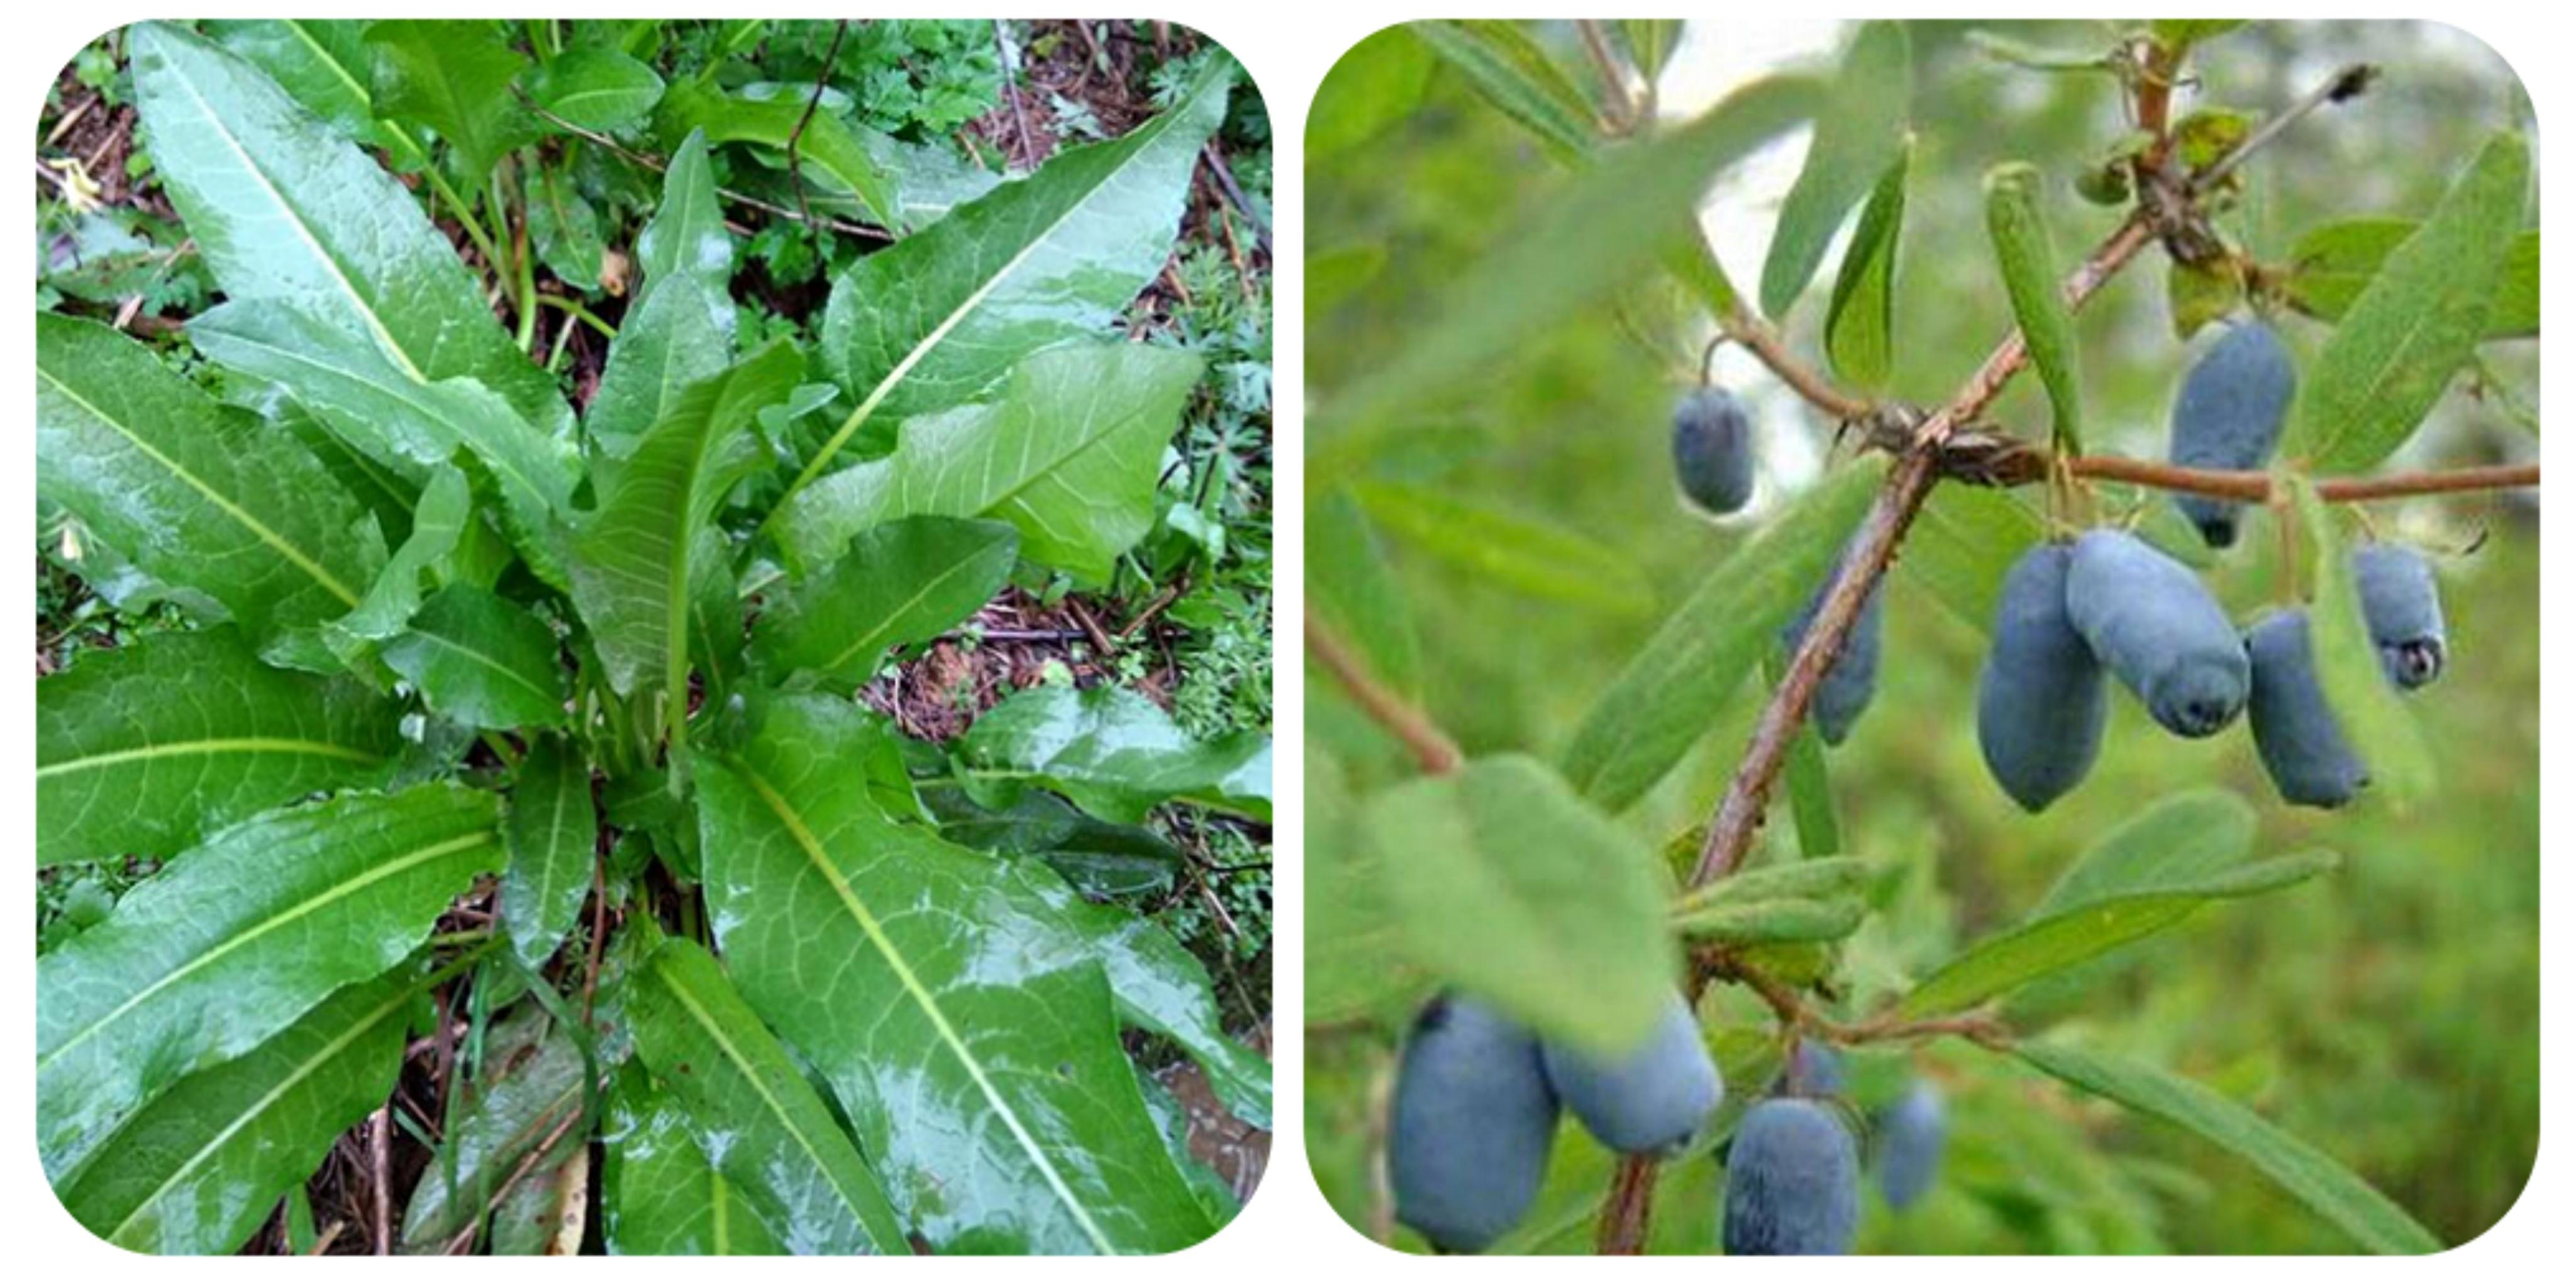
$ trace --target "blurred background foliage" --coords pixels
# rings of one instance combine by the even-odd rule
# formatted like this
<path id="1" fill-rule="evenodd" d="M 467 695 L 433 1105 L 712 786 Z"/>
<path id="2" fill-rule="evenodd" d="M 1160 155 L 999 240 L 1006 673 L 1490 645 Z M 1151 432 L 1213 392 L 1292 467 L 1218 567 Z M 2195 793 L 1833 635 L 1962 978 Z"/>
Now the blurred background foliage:
<path id="1" fill-rule="evenodd" d="M 1900 973 L 2019 917 L 2091 840 L 2153 798 L 2196 785 L 2230 788 L 2262 810 L 2258 856 L 2331 847 L 2345 866 L 2294 891 L 2203 911 L 2191 923 L 2017 999 L 2008 1015 L 2023 1032 L 2047 1026 L 2209 1084 L 2353 1168 L 2452 1244 L 2476 1237 L 2512 1206 L 2532 1168 L 2538 1133 L 2538 514 L 2532 493 L 2374 504 L 2370 521 L 2436 555 L 2455 656 L 2443 683 L 2410 702 L 2441 767 L 2438 792 L 2404 815 L 2372 797 L 2335 815 L 2281 805 L 2242 730 L 2195 743 L 2163 735 L 2125 693 L 2092 777 L 2042 817 L 2024 816 L 1991 781 L 1974 742 L 1974 694 L 1987 623 L 1957 616 L 1903 565 L 1891 584 L 1877 702 L 1829 761 L 1848 851 L 1906 866 L 1905 888 L 1845 954 L 1851 976 Z M 1722 351 L 1717 373 L 1755 406 L 1766 489 L 1749 514 L 1713 523 L 1685 506 L 1671 478 L 1668 418 L 1711 331 L 1706 318 L 1660 281 L 1533 337 L 1439 414 L 1412 416 L 1383 474 L 1543 519 L 1628 561 L 1649 600 L 1536 594 L 1401 542 L 1388 542 L 1420 644 L 1421 701 L 1469 754 L 1561 752 L 1586 708 L 1680 596 L 1826 461 L 1835 430 L 1740 355 Z M 1871 1199 L 1863 1252 L 2343 1252 L 2351 1245 L 2243 1165 L 2192 1137 L 2070 1093 L 2009 1061 L 1949 1043 L 1915 1057 L 1952 1097 L 1952 1152 L 1935 1196 L 1898 1218 Z M 1536 143 L 1398 28 L 1348 54 L 1324 85 L 1309 123 L 1307 381 L 1326 398 L 1424 321 L 1423 303 L 1565 176 Z M 2107 49 L 2112 25 L 1913 23 L 1916 145 L 1898 276 L 1893 396 L 1930 404 L 1947 397 L 2011 323 L 1983 224 L 1980 176 L 2006 159 L 2040 165 L 2059 252 L 2070 259 L 2113 229 L 2122 211 L 2085 203 L 2071 180 L 2130 128 L 2111 77 L 2037 73 L 1995 60 L 1968 38 L 1973 27 L 2052 49 Z M 2306 227 L 2361 215 L 2421 217 L 2488 133 L 2529 124 L 2529 104 L 2509 66 L 2471 35 L 2430 23 L 2262 23 L 2201 47 L 2182 106 L 2223 104 L 2266 115 L 2354 60 L 2386 74 L 2353 104 L 2321 112 L 2249 164 L 2243 196 L 2221 225 L 2258 258 L 2277 262 Z M 2173 333 L 2160 256 L 2150 252 L 2078 316 L 2092 450 L 2161 459 L 2169 404 L 2191 352 Z M 1397 1033 L 1382 1023 L 1309 1029 L 1308 1152 L 1328 1195 L 1354 1225 L 1372 1227 L 1369 1124 Z M 2509 400 L 2462 378 L 2392 467 L 2536 459 L 2537 342 L 2514 340 L 2481 351 Z M 1747 684 L 1691 757 L 1621 821 L 1658 845 L 1705 817 L 1744 746 L 1766 690 Z M 1307 686 L 1309 736 L 1361 793 L 1408 776 L 1410 761 L 1319 673 Z M 2242 621 L 2275 599 L 2277 532 L 2265 517 L 2212 570 L 2213 588 Z M 1805 133 L 1723 179 L 1708 203 L 1767 229 Z M 1662 88 L 1668 112 L 1731 87 L 1682 84 L 1729 28 L 1693 22 Z M 1657 1241 L 1714 1242 L 1715 1168 L 1700 1165 L 1702 1195 L 1659 1212 Z M 2045 434 L 2046 400 L 2025 377 L 1990 416 L 2016 434 Z M 1785 322 L 1793 348 L 1820 364 L 1821 282 Z M 1531 28 L 1567 69 L 1589 71 L 1568 23 Z M 1756 277 L 1761 255 L 1717 230 L 1719 256 L 1741 285 Z M 2289 317 L 2283 333 L 2311 359 L 2325 328 Z M 1843 35 L 1828 25 L 1799 67 L 1827 66 Z M 1792 848 L 1783 808 L 1760 844 Z M 1587 1165 L 1570 1128 L 1556 1170 Z"/>

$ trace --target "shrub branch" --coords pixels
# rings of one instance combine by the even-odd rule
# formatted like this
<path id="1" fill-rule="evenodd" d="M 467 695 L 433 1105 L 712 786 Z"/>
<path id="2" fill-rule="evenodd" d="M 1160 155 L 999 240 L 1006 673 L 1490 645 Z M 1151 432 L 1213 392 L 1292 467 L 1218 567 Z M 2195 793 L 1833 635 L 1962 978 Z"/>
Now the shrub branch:
<path id="1" fill-rule="evenodd" d="M 1305 637 L 1308 654 L 1330 671 L 1370 719 L 1405 745 L 1426 774 L 1439 775 L 1455 772 L 1463 758 L 1453 739 L 1428 715 L 1378 680 L 1348 644 L 1310 611 L 1305 615 Z"/>

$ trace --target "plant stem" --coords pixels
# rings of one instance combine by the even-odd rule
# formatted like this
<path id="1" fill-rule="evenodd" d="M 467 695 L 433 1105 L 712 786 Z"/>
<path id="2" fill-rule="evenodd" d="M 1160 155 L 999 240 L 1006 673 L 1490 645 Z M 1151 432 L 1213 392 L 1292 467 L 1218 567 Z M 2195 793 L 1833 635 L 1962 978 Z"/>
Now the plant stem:
<path id="1" fill-rule="evenodd" d="M 1822 375 L 1791 352 L 1777 331 L 1761 320 L 1740 309 L 1718 319 L 1722 334 L 1748 351 L 1806 401 L 1837 421 L 1852 421 L 1866 416 L 1872 409 L 1870 402 L 1839 391 Z"/>
<path id="2" fill-rule="evenodd" d="M 1610 50 L 1598 20 L 1584 19 L 1575 23 L 1583 44 L 1602 82 L 1609 107 L 1606 117 L 1607 132 L 1615 136 L 1624 136 L 1634 130 L 1639 120 L 1638 104 L 1630 91 L 1625 71 Z"/>
<path id="3" fill-rule="evenodd" d="M 1430 717 L 1375 679 L 1355 652 L 1310 611 L 1305 616 L 1305 638 L 1309 655 L 1328 669 L 1374 722 L 1401 741 L 1410 750 L 1425 773 L 1439 775 L 1456 771 L 1463 758 L 1457 746 Z"/>
<path id="4" fill-rule="evenodd" d="M 444 204 L 495 273 L 504 272 L 505 262 L 493 238 L 474 215 L 469 205 L 439 172 L 435 160 L 423 154 L 421 174 L 436 196 Z"/>
<path id="5" fill-rule="evenodd" d="M 547 293 L 540 293 L 533 298 L 540 307 L 551 307 L 590 327 L 605 338 L 613 340 L 618 332 L 617 327 L 599 318 L 578 301 L 568 297 Z"/>

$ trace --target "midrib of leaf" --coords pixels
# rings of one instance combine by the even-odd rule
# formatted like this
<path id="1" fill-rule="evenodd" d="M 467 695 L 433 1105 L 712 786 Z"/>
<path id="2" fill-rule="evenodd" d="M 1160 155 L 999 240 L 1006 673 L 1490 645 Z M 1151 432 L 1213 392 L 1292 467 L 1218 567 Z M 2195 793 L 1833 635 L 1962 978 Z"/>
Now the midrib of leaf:
<path id="1" fill-rule="evenodd" d="M 710 1182 L 710 1206 L 712 1225 L 710 1233 L 714 1254 L 718 1256 L 730 1255 L 730 1237 L 728 1203 L 728 1186 L 720 1170 L 711 1164 L 707 1169 Z"/>
<path id="2" fill-rule="evenodd" d="M 39 375 L 57 390 L 201 495 L 306 574 L 350 608 L 357 608 L 361 599 L 319 563 L 261 521 L 136 434 L 130 427 L 108 414 L 39 365 Z"/>
<path id="3" fill-rule="evenodd" d="M 910 597 L 883 614 L 878 625 L 860 636 L 847 648 L 832 658 L 823 670 L 836 670 L 854 657 L 872 648 L 883 647 L 881 641 L 890 635 L 889 624 L 923 603 L 934 591 L 963 575 L 973 560 L 967 559 L 954 562 L 945 570 L 923 583 Z"/>
<path id="4" fill-rule="evenodd" d="M 427 383 L 426 377 L 385 326 L 381 318 L 356 289 L 337 260 L 323 247 L 300 212 L 290 203 L 251 156 L 211 103 L 204 98 L 191 77 L 175 77 L 220 140 L 275 205 L 284 221 L 298 239 L 308 247 L 356 309 L 380 347 L 417 381 Z"/>
<path id="5" fill-rule="evenodd" d="M 382 757 L 333 743 L 281 737 L 234 737 L 199 739 L 124 749 L 40 765 L 35 776 L 39 779 L 130 762 L 186 755 L 232 753 L 318 756 L 370 763 Z"/>
<path id="6" fill-rule="evenodd" d="M 763 800 L 831 888 L 872 945 L 894 971 L 902 987 L 931 1024 L 936 1034 L 967 1072 L 981 1094 L 1100 1253 L 1116 1254 L 1114 1245 L 1060 1175 L 972 1053 L 909 962 L 887 938 L 879 921 L 855 892 L 796 810 L 754 768 L 738 759 L 727 761 Z"/>
<path id="7" fill-rule="evenodd" d="M 1061 211 L 1059 215 L 991 275 L 907 353 L 869 393 L 817 452 L 815 458 L 799 473 L 771 513 L 772 519 L 826 467 L 837 453 L 920 362 L 939 347 L 953 331 L 1061 229 L 1088 206 L 1091 199 L 1112 182 L 1130 172 L 1135 159 L 1160 139 L 1159 135 L 1129 156 L 1128 163 L 1109 172 Z M 1177 112 L 1167 112 L 1145 128 L 1167 125 Z"/>
<path id="8" fill-rule="evenodd" d="M 2365 395 L 2344 400 L 2346 406 L 2366 406 L 2380 400 L 2382 391 L 2403 366 L 2417 338 L 2437 321 L 2446 320 L 2452 315 L 2447 310 L 2426 310 L 2412 320 L 2398 342 L 2389 346 L 2386 357 L 2374 367 L 2364 387 L 2368 390 Z M 2340 430 L 2333 440 L 2322 445 L 2316 455 L 2329 456 L 2348 434 Z"/>
<path id="9" fill-rule="evenodd" d="M 407 989 L 398 993 L 300 1064 L 267 1093 L 239 1113 L 137 1205 L 105 1240 L 119 1246 L 127 1232 L 168 1194 L 240 1132 L 315 1073 L 412 1001 L 413 993 Z"/>
<path id="10" fill-rule="evenodd" d="M 39 1072 L 108 1027 L 146 1001 L 193 974 L 271 932 L 309 916 L 328 904 L 351 897 L 382 881 L 456 852 L 495 842 L 498 834 L 488 829 L 428 846 L 326 889 L 233 936 L 211 950 L 190 959 L 70 1037 L 53 1050 L 38 1057 Z"/>
<path id="11" fill-rule="evenodd" d="M 667 963 L 657 958 L 653 967 L 674 996 L 758 1094 L 775 1120 L 786 1130 L 829 1183 L 864 1231 L 869 1223 L 862 1214 L 869 1205 L 842 1189 L 837 1172 L 822 1156 L 817 1146 L 799 1127 L 792 1114 L 777 1100 L 759 1071 Z M 719 1214 L 724 1183 L 719 1173 L 715 1182 Z M 721 1242 L 722 1214 L 718 1215 Z M 867 1230 L 872 1239 L 876 1236 L 875 1230 Z"/>
<path id="12" fill-rule="evenodd" d="M 490 655 L 456 640 L 425 630 L 415 629 L 412 633 L 424 641 L 460 655 L 476 663 L 546 701 L 557 701 L 557 695 L 549 693 Z"/>

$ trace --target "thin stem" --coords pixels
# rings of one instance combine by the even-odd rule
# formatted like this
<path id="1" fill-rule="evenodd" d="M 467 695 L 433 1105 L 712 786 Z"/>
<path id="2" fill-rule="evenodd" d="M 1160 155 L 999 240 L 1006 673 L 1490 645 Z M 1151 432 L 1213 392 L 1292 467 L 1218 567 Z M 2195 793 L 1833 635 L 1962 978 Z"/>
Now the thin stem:
<path id="1" fill-rule="evenodd" d="M 1426 774 L 1440 775 L 1455 771 L 1463 758 L 1455 742 L 1426 714 L 1380 683 L 1351 648 L 1310 611 L 1305 617 L 1305 638 L 1309 655 L 1326 667 L 1371 719 L 1406 745 Z"/>
<path id="2" fill-rule="evenodd" d="M 2323 106 L 2341 103 L 2365 91 L 2380 72 L 2371 64 L 2355 63 L 2339 69 L 2335 75 L 2247 135 L 2233 151 L 2192 177 L 2188 189 L 2194 196 L 2208 193 L 2249 158 L 2301 120 Z"/>
<path id="3" fill-rule="evenodd" d="M 1873 409 L 1868 401 L 1838 391 L 1824 376 L 1798 359 L 1775 329 L 1740 309 L 1719 318 L 1721 334 L 1742 346 L 1807 402 L 1839 422 L 1861 419 Z M 1714 344 L 1703 358 L 1713 357 Z"/>
<path id="4" fill-rule="evenodd" d="M 503 271 L 505 263 L 495 241 L 473 214 L 470 207 L 439 172 L 434 159 L 423 155 L 421 173 L 437 198 L 446 205 L 450 213 L 496 274 Z"/>
<path id="5" fill-rule="evenodd" d="M 829 83 L 829 78 L 849 28 L 849 19 L 841 19 L 836 22 L 833 36 L 816 76 L 813 90 L 804 109 L 787 138 L 785 150 L 788 171 L 798 210 L 811 229 L 812 218 L 802 177 L 799 151 L 802 138 L 819 107 Z M 819 231 L 817 231 L 817 249 L 819 254 Z"/>
<path id="6" fill-rule="evenodd" d="M 1610 50 L 1598 20 L 1578 20 L 1576 25 L 1583 44 L 1601 79 L 1610 107 L 1607 123 L 1612 134 L 1623 136 L 1634 130 L 1639 118 L 1637 103 L 1630 91 L 1626 73 Z"/>
<path id="7" fill-rule="evenodd" d="M 516 299 L 518 310 L 517 344 L 521 351 L 526 352 L 534 342 L 539 312 L 535 300 L 534 255 L 531 243 L 530 218 L 523 188 L 520 195 L 514 240 L 514 255 L 516 271 Z M 512 188 L 522 187 L 513 181 Z"/>
<path id="8" fill-rule="evenodd" d="M 540 293 L 535 296 L 535 301 L 539 306 L 553 308 L 590 327 L 605 338 L 614 340 L 618 332 L 617 327 L 596 316 L 581 303 L 568 297 L 549 293 Z"/>

